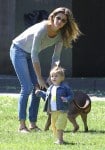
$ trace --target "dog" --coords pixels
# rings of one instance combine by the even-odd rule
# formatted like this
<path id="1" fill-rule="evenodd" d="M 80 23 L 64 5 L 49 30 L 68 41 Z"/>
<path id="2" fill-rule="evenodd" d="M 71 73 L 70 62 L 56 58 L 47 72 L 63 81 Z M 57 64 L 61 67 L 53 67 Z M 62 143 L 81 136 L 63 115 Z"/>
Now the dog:
<path id="1" fill-rule="evenodd" d="M 69 104 L 68 116 L 67 114 L 68 119 L 72 124 L 74 128 L 73 130 L 74 134 L 77 130 L 78 132 L 79 126 L 80 125 L 78 125 L 76 120 L 77 116 L 79 116 L 80 115 L 82 119 L 84 126 L 84 132 L 88 132 L 87 117 L 88 114 L 91 110 L 91 100 L 89 96 L 85 93 L 81 91 L 75 91 L 74 93 L 74 97 L 73 99 Z M 46 131 L 50 129 L 49 128 L 51 124 L 51 116 L 49 113 L 48 116 L 45 126 L 44 130 Z"/>

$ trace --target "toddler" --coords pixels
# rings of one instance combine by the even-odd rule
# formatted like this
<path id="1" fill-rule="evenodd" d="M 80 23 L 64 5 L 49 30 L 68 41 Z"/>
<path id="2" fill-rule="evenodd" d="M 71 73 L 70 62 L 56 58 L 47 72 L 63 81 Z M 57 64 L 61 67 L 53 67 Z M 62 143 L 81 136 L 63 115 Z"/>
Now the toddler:
<path id="1" fill-rule="evenodd" d="M 50 71 L 50 79 L 52 84 L 50 86 L 47 90 L 46 92 L 38 89 L 35 91 L 36 95 L 43 98 L 46 102 L 46 111 L 49 113 L 51 113 L 51 124 L 52 130 L 57 139 L 58 140 L 54 143 L 57 144 L 63 144 L 65 143 L 63 139 L 63 133 L 67 123 L 67 118 L 68 106 L 68 102 L 73 100 L 73 94 L 69 86 L 64 83 L 65 75 L 64 69 L 62 67 L 56 66 Z"/>

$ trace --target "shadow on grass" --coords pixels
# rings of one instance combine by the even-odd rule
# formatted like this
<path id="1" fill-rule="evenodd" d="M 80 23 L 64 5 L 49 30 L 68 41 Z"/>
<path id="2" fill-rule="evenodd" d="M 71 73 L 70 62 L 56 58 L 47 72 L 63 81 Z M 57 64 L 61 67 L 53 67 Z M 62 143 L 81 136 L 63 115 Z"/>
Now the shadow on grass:
<path id="1" fill-rule="evenodd" d="M 73 142 L 69 142 L 65 141 L 63 145 L 75 145 L 77 144 Z"/>
<path id="2" fill-rule="evenodd" d="M 105 134 L 105 130 L 90 130 L 87 132 L 83 131 L 79 131 L 75 132 L 75 133 L 73 131 L 68 130 L 63 132 L 68 133 L 74 133 L 75 134 L 76 133 L 85 133 L 89 134 L 87 133 L 96 134 Z"/>
<path id="3" fill-rule="evenodd" d="M 98 134 L 105 134 L 105 130 L 90 130 L 86 133 Z"/>
<path id="4" fill-rule="evenodd" d="M 64 145 L 77 145 L 81 144 L 82 145 L 87 145 L 85 143 L 77 142 L 64 142 L 63 146 Z"/>
<path id="5" fill-rule="evenodd" d="M 72 142 L 68 142 L 66 141 L 62 144 L 65 145 L 76 145 L 80 144 L 85 145 L 84 143 Z"/>

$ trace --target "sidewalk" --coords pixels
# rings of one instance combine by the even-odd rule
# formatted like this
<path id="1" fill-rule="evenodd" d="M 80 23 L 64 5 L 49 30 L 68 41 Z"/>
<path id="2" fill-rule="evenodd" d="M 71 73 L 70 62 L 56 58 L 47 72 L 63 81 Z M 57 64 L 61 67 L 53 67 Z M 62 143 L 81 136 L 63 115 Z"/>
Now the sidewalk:
<path id="1" fill-rule="evenodd" d="M 0 96 L 8 96 L 15 97 L 19 97 L 19 93 L 0 93 Z"/>
<path id="2" fill-rule="evenodd" d="M 3 96 L 8 96 L 12 97 L 19 98 L 19 93 L 0 93 L 0 97 Z M 90 96 L 92 102 L 93 101 L 105 101 L 105 97 L 100 97 L 94 96 Z"/>

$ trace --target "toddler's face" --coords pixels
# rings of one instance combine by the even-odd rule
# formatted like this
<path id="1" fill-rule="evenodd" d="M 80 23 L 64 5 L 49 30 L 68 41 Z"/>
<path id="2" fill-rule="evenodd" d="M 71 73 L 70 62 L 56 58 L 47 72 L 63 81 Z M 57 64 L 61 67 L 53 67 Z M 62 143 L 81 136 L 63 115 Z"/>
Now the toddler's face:
<path id="1" fill-rule="evenodd" d="M 55 73 L 51 75 L 51 82 L 55 85 L 59 85 L 64 79 L 60 74 L 56 73 Z"/>

